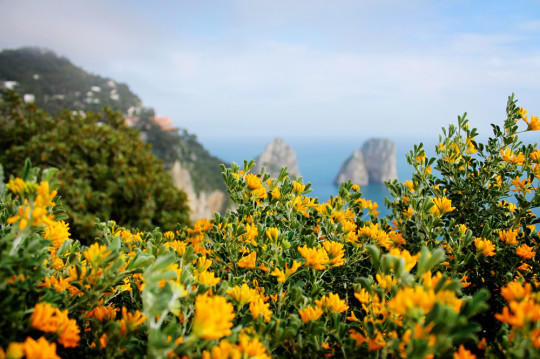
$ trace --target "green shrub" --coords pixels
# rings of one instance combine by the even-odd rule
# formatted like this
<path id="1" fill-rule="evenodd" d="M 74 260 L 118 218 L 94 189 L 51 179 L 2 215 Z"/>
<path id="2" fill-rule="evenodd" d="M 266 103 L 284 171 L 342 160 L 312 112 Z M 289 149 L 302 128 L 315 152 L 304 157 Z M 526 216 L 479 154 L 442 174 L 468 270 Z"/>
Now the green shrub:
<path id="1" fill-rule="evenodd" d="M 95 230 L 96 218 L 104 220 L 114 220 L 120 225 L 148 230 L 158 227 L 172 230 L 177 223 L 188 224 L 188 210 L 185 194 L 174 187 L 170 176 L 161 166 L 161 162 L 152 155 L 149 147 L 139 140 L 138 134 L 125 126 L 119 113 L 106 111 L 104 115 L 90 112 L 73 113 L 65 111 L 53 117 L 32 104 L 24 105 L 19 96 L 8 91 L 0 103 L 0 159 L 7 175 L 19 175 L 26 158 L 41 168 L 54 167 L 58 169 L 59 193 L 62 198 L 62 203 L 70 219 L 72 234 L 84 243 L 90 243 L 99 233 Z"/>
<path id="2" fill-rule="evenodd" d="M 387 201 L 392 213 L 386 218 L 378 218 L 375 204 L 361 197 L 360 187 L 349 182 L 340 186 L 338 195 L 323 203 L 308 196 L 310 186 L 288 178 L 284 169 L 277 178 L 251 173 L 254 162 L 223 168 L 223 177 L 237 209 L 211 219 L 200 218 L 191 228 L 146 233 L 126 230 L 112 221 L 95 225 L 101 236 L 89 248 L 71 239 L 56 202 L 51 171 L 24 170 L 22 178 L 12 178 L 6 186 L 0 180 L 0 291 L 7 294 L 0 298 L 0 346 L 8 357 L 38 357 L 35 351 L 39 346 L 41 355 L 123 357 L 267 358 L 314 357 L 420 358 L 533 357 L 540 356 L 540 303 L 537 220 L 530 210 L 539 206 L 540 149 L 519 143 L 518 123 L 525 115 L 510 97 L 504 129 L 494 128 L 495 136 L 484 145 L 473 141 L 477 131 L 469 128 L 464 117 L 443 133 L 436 157 L 427 159 L 421 145 L 414 148 L 408 159 L 415 169 L 411 182 L 387 184 L 395 199 Z M 530 118 L 527 130 L 540 129 L 537 116 Z"/>

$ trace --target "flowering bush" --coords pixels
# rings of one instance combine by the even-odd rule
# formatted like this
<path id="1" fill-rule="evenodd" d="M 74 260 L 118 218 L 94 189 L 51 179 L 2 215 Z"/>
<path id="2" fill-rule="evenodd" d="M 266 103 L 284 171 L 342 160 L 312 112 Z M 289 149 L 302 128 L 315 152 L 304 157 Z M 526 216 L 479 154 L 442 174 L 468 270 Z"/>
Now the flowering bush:
<path id="1" fill-rule="evenodd" d="M 410 182 L 387 184 L 394 198 L 386 203 L 391 211 L 387 218 L 378 218 L 377 204 L 362 198 L 359 186 L 347 183 L 340 186 L 338 195 L 323 203 L 308 196 L 310 186 L 288 178 L 284 169 L 277 178 L 251 173 L 254 163 L 223 169 L 223 177 L 237 209 L 211 219 L 200 219 L 191 227 L 179 227 L 174 231 L 141 232 L 125 229 L 111 221 L 97 225 L 99 241 L 87 247 L 70 238 L 70 229 L 57 203 L 53 172 L 26 168 L 22 177 L 0 182 L 0 288 L 4 295 L 0 297 L 0 358 L 120 357 L 266 358 L 273 357 L 409 357 L 414 358 L 532 357 L 540 355 L 540 293 L 537 280 L 538 221 L 530 210 L 539 206 L 539 149 L 518 142 L 518 121 L 525 120 L 529 131 L 540 128 L 537 117 L 528 118 L 510 97 L 504 128 L 494 127 L 494 136 L 484 144 L 474 141 L 477 134 L 464 117 L 444 131 L 435 158 L 427 158 L 422 145 L 414 147 L 407 159 L 416 170 Z"/>

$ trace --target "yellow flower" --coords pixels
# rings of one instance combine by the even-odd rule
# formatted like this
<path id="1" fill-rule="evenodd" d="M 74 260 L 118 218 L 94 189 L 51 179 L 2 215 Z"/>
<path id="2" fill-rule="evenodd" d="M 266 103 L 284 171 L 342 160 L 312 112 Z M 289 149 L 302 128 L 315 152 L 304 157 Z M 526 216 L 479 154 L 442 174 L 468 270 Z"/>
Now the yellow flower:
<path id="1" fill-rule="evenodd" d="M 522 152 L 518 152 L 520 153 L 512 158 L 512 163 L 517 164 L 521 166 L 522 166 L 525 160 L 525 158 Z"/>
<path id="2" fill-rule="evenodd" d="M 198 278 L 200 283 L 209 286 L 213 286 L 217 285 L 220 281 L 220 278 L 215 276 L 213 272 L 203 271 L 205 272 L 199 273 L 199 274 Z"/>
<path id="3" fill-rule="evenodd" d="M 207 256 L 203 255 L 197 259 L 197 270 L 200 272 L 206 271 L 212 264 L 212 260 L 205 257 Z"/>
<path id="4" fill-rule="evenodd" d="M 528 297 L 532 290 L 531 284 L 527 283 L 522 284 L 522 283 L 518 281 L 514 281 L 508 283 L 506 287 L 501 288 L 501 294 L 508 302 L 525 300 Z"/>
<path id="5" fill-rule="evenodd" d="M 356 184 L 354 184 L 351 189 L 353 190 L 351 191 L 358 192 L 360 191 L 360 186 Z"/>
<path id="6" fill-rule="evenodd" d="M 205 295 L 198 295 L 195 302 L 195 315 L 193 321 L 192 333 L 196 336 L 207 340 L 218 339 L 231 334 L 231 329 L 233 325 L 232 321 L 235 317 L 233 305 L 224 298 L 218 295 L 213 296 Z"/>
<path id="7" fill-rule="evenodd" d="M 477 356 L 473 354 L 462 345 L 460 345 L 459 350 L 453 354 L 453 359 L 475 359 L 476 357 Z"/>
<path id="8" fill-rule="evenodd" d="M 418 254 L 412 256 L 409 251 L 405 249 L 401 251 L 397 248 L 394 248 L 390 249 L 389 254 L 396 257 L 401 258 L 405 261 L 405 268 L 408 272 L 409 271 L 416 265 L 418 257 Z"/>
<path id="9" fill-rule="evenodd" d="M 126 307 L 122 307 L 122 318 L 120 321 L 121 326 L 120 331 L 123 336 L 127 331 L 133 331 L 142 324 L 146 321 L 146 317 L 139 311 L 137 310 L 133 313 L 128 313 Z"/>
<path id="10" fill-rule="evenodd" d="M 524 195 L 528 194 L 526 193 L 531 193 L 531 191 L 529 187 L 531 184 L 525 177 L 521 182 L 518 175 L 514 180 L 510 180 L 514 184 L 515 188 L 513 191 L 520 192 Z"/>
<path id="11" fill-rule="evenodd" d="M 293 207 L 296 211 L 301 212 L 304 216 L 309 218 L 309 216 L 307 212 L 307 209 L 311 207 L 316 207 L 317 205 L 314 198 L 297 196 L 293 201 Z"/>
<path id="12" fill-rule="evenodd" d="M 361 303 L 365 304 L 369 303 L 371 297 L 369 293 L 366 291 L 367 290 L 363 288 L 359 291 L 361 292 L 355 292 L 354 294 L 355 298 L 359 300 Z"/>
<path id="13" fill-rule="evenodd" d="M 293 264 L 290 269 L 287 263 L 285 265 L 285 272 L 280 269 L 276 267 L 270 274 L 270 275 L 278 277 L 278 282 L 285 282 L 290 276 L 291 275 L 297 271 L 297 270 L 301 265 L 301 263 L 296 261 L 297 260 L 293 260 Z"/>
<path id="14" fill-rule="evenodd" d="M 213 226 L 212 222 L 208 221 L 208 219 L 206 218 L 199 218 L 196 222 L 193 228 L 193 231 L 196 233 L 202 233 L 206 232 L 213 227 Z"/>
<path id="15" fill-rule="evenodd" d="M 55 333 L 59 335 L 58 342 L 65 347 L 77 347 L 80 339 L 79 335 L 80 331 L 74 319 L 69 319 L 67 310 L 61 311 L 59 309 L 52 306 L 48 303 L 37 303 L 31 317 L 31 327 L 46 332 Z"/>
<path id="16" fill-rule="evenodd" d="M 434 215 L 439 216 L 443 215 L 446 213 L 451 212 L 456 209 L 454 208 L 456 207 L 452 207 L 452 201 L 445 196 L 441 198 L 433 198 L 432 200 L 434 204 L 434 205 L 431 209 L 431 211 Z"/>
<path id="17" fill-rule="evenodd" d="M 516 209 L 516 206 L 512 203 L 506 201 L 502 201 L 498 204 L 503 208 L 507 208 L 511 213 L 515 213 Z"/>
<path id="18" fill-rule="evenodd" d="M 533 131 L 540 130 L 540 124 L 539 117 L 537 116 L 531 116 L 531 120 L 529 122 L 527 118 L 529 116 L 524 116 L 522 119 L 528 124 L 527 131 Z"/>
<path id="19" fill-rule="evenodd" d="M 239 355 L 232 354 L 232 358 L 248 358 L 267 359 L 271 359 L 271 357 L 262 343 L 259 339 L 255 337 L 250 340 L 248 336 L 244 334 L 239 334 L 239 342 L 236 348 L 240 353 Z"/>
<path id="20" fill-rule="evenodd" d="M 271 192 L 271 196 L 275 199 L 278 199 L 278 201 L 281 197 L 281 193 L 279 187 L 277 187 L 277 186 L 273 188 Z"/>
<path id="21" fill-rule="evenodd" d="M 524 259 L 530 259 L 534 257 L 536 253 L 532 251 L 533 247 L 529 247 L 528 245 L 524 244 L 523 244 L 516 248 L 516 254 L 520 257 Z"/>
<path id="22" fill-rule="evenodd" d="M 173 241 L 165 242 L 164 245 L 169 248 L 171 248 L 175 251 L 181 256 L 185 253 L 187 244 L 186 242 L 183 242 L 176 240 Z"/>
<path id="23" fill-rule="evenodd" d="M 476 238 L 474 241 L 477 251 L 477 253 L 482 253 L 485 257 L 491 256 L 495 256 L 495 245 L 489 240 L 480 238 Z"/>
<path id="24" fill-rule="evenodd" d="M 99 266 L 108 256 L 112 252 L 107 251 L 107 247 L 98 243 L 93 243 L 83 254 L 84 258 L 88 261 L 91 266 L 95 268 Z"/>
<path id="25" fill-rule="evenodd" d="M 48 303 L 37 303 L 32 314 L 30 319 L 31 323 L 31 327 L 35 328 L 44 332 L 50 332 L 55 333 L 58 328 L 59 317 L 58 313 L 58 309 L 54 307 Z"/>
<path id="26" fill-rule="evenodd" d="M 415 191 L 414 185 L 412 181 L 408 180 L 403 183 L 406 185 L 409 190 L 409 191 L 414 193 Z"/>
<path id="27" fill-rule="evenodd" d="M 495 314 L 496 319 L 504 323 L 507 323 L 514 327 L 520 327 L 524 326 L 528 322 L 537 322 L 540 318 L 540 305 L 531 301 L 511 301 L 507 307 L 504 307 L 502 313 L 498 314 L 499 313 Z"/>
<path id="28" fill-rule="evenodd" d="M 272 276 L 273 276 L 277 277 L 277 281 L 280 282 L 284 283 L 286 280 L 285 274 L 283 271 L 276 267 L 270 274 Z"/>
<path id="29" fill-rule="evenodd" d="M 271 316 L 273 312 L 269 309 L 269 303 L 264 303 L 263 299 L 260 297 L 258 297 L 252 301 L 251 302 L 249 308 L 251 314 L 254 319 L 257 319 L 259 315 L 263 316 L 265 322 L 269 322 L 271 318 L 269 317 Z"/>
<path id="30" fill-rule="evenodd" d="M 514 229 L 516 230 L 503 230 L 498 233 L 500 238 L 505 244 L 509 245 L 513 245 L 518 244 L 517 239 L 517 235 L 519 231 L 519 229 Z"/>
<path id="31" fill-rule="evenodd" d="M 173 240 L 175 236 L 173 232 L 169 231 L 168 231 L 164 233 L 163 234 L 164 238 L 170 241 Z"/>
<path id="32" fill-rule="evenodd" d="M 245 268 L 254 269 L 256 261 L 257 253 L 254 251 L 248 255 L 241 258 L 237 263 L 238 267 L 243 268 Z"/>
<path id="33" fill-rule="evenodd" d="M 10 180 L 6 186 L 9 190 L 11 190 L 14 194 L 19 195 L 23 192 L 29 187 L 27 183 L 23 180 L 18 177 L 14 179 L 10 179 Z"/>
<path id="34" fill-rule="evenodd" d="M 470 138 L 467 138 L 466 141 L 467 151 L 466 149 L 467 154 L 473 154 L 477 152 L 477 150 L 472 142 L 474 139 L 474 137 Z"/>
<path id="35" fill-rule="evenodd" d="M 277 243 L 277 242 L 279 235 L 279 229 L 275 227 L 269 227 L 265 232 L 265 234 L 267 238 L 275 243 Z"/>
<path id="36" fill-rule="evenodd" d="M 329 263 L 331 267 L 335 267 L 343 265 L 345 261 L 344 256 L 345 253 L 343 244 L 338 242 L 332 241 L 324 241 L 322 244 L 328 254 L 330 261 Z"/>
<path id="37" fill-rule="evenodd" d="M 327 253 L 324 249 L 320 248 L 308 248 L 306 244 L 302 247 L 298 246 L 298 250 L 303 257 L 304 257 L 306 262 L 306 266 L 310 267 L 317 270 L 322 270 L 326 269 L 326 264 L 330 261 Z"/>
<path id="38" fill-rule="evenodd" d="M 337 313 L 341 313 L 349 309 L 349 307 L 344 300 L 341 300 L 338 295 L 339 294 L 330 293 L 327 298 L 326 294 L 319 300 L 315 301 L 316 305 L 328 311 Z"/>
<path id="39" fill-rule="evenodd" d="M 298 182 L 294 181 L 293 182 L 293 193 L 294 191 L 296 195 L 299 195 L 304 192 L 306 186 Z"/>
<path id="40" fill-rule="evenodd" d="M 502 148 L 499 152 L 503 161 L 508 163 L 512 163 L 513 153 L 511 149 L 507 147 L 503 151 Z"/>
<path id="41" fill-rule="evenodd" d="M 246 183 L 248 188 L 251 190 L 255 190 L 261 188 L 263 188 L 263 186 L 259 177 L 255 175 L 250 173 L 245 176 Z"/>
<path id="42" fill-rule="evenodd" d="M 40 337 L 37 341 L 30 337 L 28 337 L 23 344 L 23 348 L 25 357 L 29 359 L 62 359 L 56 353 L 56 343 L 49 343 L 44 337 Z M 8 351 L 8 358 L 10 358 L 9 353 L 9 348 Z"/>
<path id="43" fill-rule="evenodd" d="M 27 226 L 30 219 L 30 213 L 31 207 L 28 205 L 21 205 L 18 210 L 18 214 L 7 219 L 7 224 L 12 224 L 20 220 L 19 225 L 19 230 L 24 230 Z"/>
<path id="44" fill-rule="evenodd" d="M 303 309 L 299 309 L 298 311 L 300 315 L 301 319 L 304 323 L 308 323 L 311 320 L 318 320 L 321 316 L 323 314 L 323 310 L 319 307 L 315 306 L 309 306 Z"/>
<path id="45" fill-rule="evenodd" d="M 252 289 L 244 282 L 241 287 L 237 285 L 231 289 L 227 290 L 226 293 L 234 299 L 238 304 L 242 306 L 253 301 L 260 296 L 256 289 Z"/>
<path id="46" fill-rule="evenodd" d="M 98 306 L 97 306 L 91 310 L 86 314 L 85 318 L 91 318 L 91 317 L 95 318 L 99 321 L 102 322 L 105 320 L 114 320 L 119 309 L 111 306 L 104 306 L 100 305 Z"/>
<path id="47" fill-rule="evenodd" d="M 535 162 L 539 163 L 540 161 L 540 149 L 536 148 L 535 152 L 531 152 L 530 157 L 533 162 Z"/>
<path id="48" fill-rule="evenodd" d="M 398 314 L 405 316 L 413 314 L 412 309 L 417 308 L 422 310 L 425 315 L 431 310 L 435 303 L 436 299 L 433 290 L 426 291 L 423 287 L 419 286 L 413 288 L 407 287 L 400 289 L 392 299 L 388 303 L 388 308 Z"/>
<path id="49" fill-rule="evenodd" d="M 378 273 L 376 275 L 376 279 L 379 285 L 385 290 L 390 290 L 392 286 L 393 285 L 397 284 L 397 280 L 393 278 L 389 275 L 382 275 Z"/>
<path id="50" fill-rule="evenodd" d="M 69 238 L 70 234 L 69 229 L 69 225 L 62 220 L 62 221 L 52 223 L 45 229 L 44 238 L 51 241 L 54 248 L 57 249 Z"/>

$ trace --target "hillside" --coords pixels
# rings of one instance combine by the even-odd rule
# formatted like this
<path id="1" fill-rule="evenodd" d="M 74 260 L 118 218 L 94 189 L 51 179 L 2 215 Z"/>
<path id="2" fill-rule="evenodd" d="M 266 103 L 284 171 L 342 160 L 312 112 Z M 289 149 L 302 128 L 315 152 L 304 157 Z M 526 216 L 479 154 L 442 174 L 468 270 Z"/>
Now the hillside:
<path id="1" fill-rule="evenodd" d="M 101 112 L 104 106 L 108 106 L 125 114 L 131 109 L 133 110 L 141 107 L 141 101 L 138 96 L 132 93 L 126 84 L 118 83 L 111 79 L 93 75 L 74 65 L 64 57 L 60 57 L 50 50 L 37 48 L 24 48 L 16 50 L 5 50 L 0 53 L 0 81 L 15 81 L 14 90 L 23 94 L 33 94 L 36 103 L 53 115 L 66 108 L 74 110 L 94 111 Z"/>
<path id="2" fill-rule="evenodd" d="M 173 177 L 175 183 L 189 195 L 191 207 L 201 209 L 192 212 L 193 216 L 213 216 L 214 211 L 220 211 L 227 206 L 226 189 L 221 177 L 219 165 L 224 162 L 209 153 L 188 130 L 164 127 L 156 118 L 154 109 L 143 106 L 141 99 L 129 89 L 127 85 L 113 80 L 89 73 L 73 64 L 67 58 L 56 55 L 52 50 L 30 47 L 14 50 L 4 50 L 0 52 L 0 88 L 10 88 L 23 95 L 26 101 L 31 101 L 55 116 L 64 109 L 100 112 L 106 107 L 121 112 L 131 127 L 140 131 L 140 137 L 146 142 L 152 145 L 152 152 L 163 161 L 163 166 L 168 170 L 172 170 L 175 166 L 182 169 L 182 176 L 175 171 Z M 209 206 L 205 203 L 207 196 L 217 191 L 220 195 L 218 203 Z"/>

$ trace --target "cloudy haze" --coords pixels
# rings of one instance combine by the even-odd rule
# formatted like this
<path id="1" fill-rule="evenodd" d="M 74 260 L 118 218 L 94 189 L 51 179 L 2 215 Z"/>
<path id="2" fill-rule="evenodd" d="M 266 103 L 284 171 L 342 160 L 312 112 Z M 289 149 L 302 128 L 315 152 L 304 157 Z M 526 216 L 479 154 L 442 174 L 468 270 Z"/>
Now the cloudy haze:
<path id="1" fill-rule="evenodd" d="M 433 137 L 466 110 L 473 124 L 486 134 L 491 122 L 503 123 L 506 98 L 513 92 L 532 115 L 540 115 L 540 7 L 536 1 L 280 1 L 239 0 L 235 1 L 22 1 L 0 0 L 0 49 L 10 49 L 26 46 L 38 46 L 51 49 L 87 71 L 127 83 L 147 107 L 155 107 L 157 114 L 170 116 L 175 124 L 196 134 L 204 143 L 216 138 L 245 136 L 266 137 L 293 135 L 301 136 L 421 136 Z"/>

